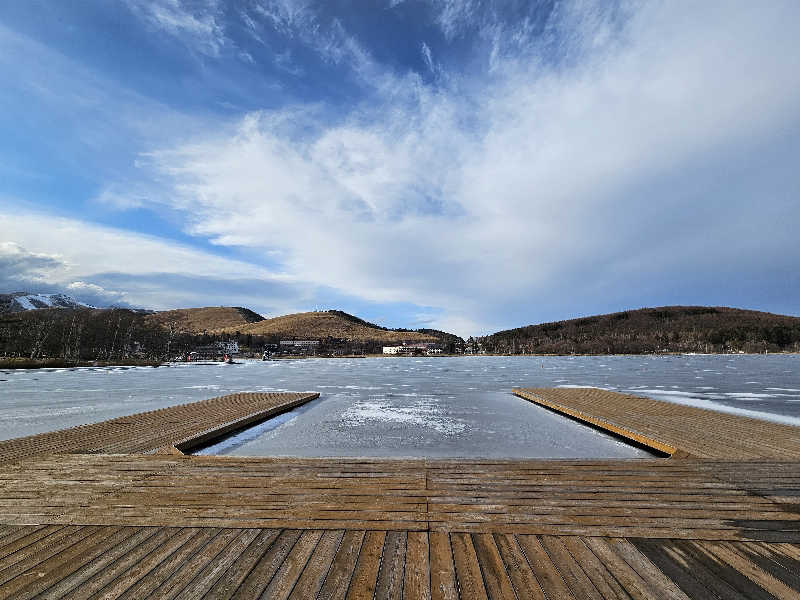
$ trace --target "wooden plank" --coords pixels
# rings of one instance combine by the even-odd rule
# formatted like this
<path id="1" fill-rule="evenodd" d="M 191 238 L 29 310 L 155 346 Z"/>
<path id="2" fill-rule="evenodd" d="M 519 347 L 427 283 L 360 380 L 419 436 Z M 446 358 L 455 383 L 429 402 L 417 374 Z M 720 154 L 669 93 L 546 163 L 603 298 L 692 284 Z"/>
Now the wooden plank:
<path id="1" fill-rule="evenodd" d="M 322 530 L 307 530 L 302 532 L 299 538 L 270 581 L 262 595 L 267 598 L 278 600 L 284 600 L 288 597 L 303 571 L 308 561 L 318 544 L 322 536 Z"/>
<path id="2" fill-rule="evenodd" d="M 7 555 L 9 553 L 4 549 L 21 538 L 31 535 L 44 528 L 40 525 L 28 525 L 26 526 L 10 525 L 3 526 L 4 533 L 0 541 L 0 557 Z"/>
<path id="3" fill-rule="evenodd" d="M 96 556 L 97 552 L 96 548 L 104 548 L 104 541 L 109 537 L 114 537 L 115 541 L 124 539 L 125 531 L 117 527 L 111 528 L 85 528 L 92 530 L 89 534 L 49 555 L 45 560 L 37 561 L 42 555 L 33 557 L 33 561 L 23 561 L 14 566 L 25 565 L 26 569 L 17 568 L 15 577 L 5 582 L 0 588 L 0 596 L 19 598 L 29 598 L 41 592 L 63 576 L 68 574 L 82 565 L 84 560 L 90 560 Z"/>
<path id="4" fill-rule="evenodd" d="M 366 532 L 350 530 L 345 532 L 322 587 L 317 596 L 318 600 L 343 600 L 346 595 L 355 570 L 359 554 Z"/>
<path id="5" fill-rule="evenodd" d="M 776 577 L 796 589 L 800 590 L 800 561 L 789 555 L 783 553 L 778 549 L 769 544 L 751 543 L 731 543 L 731 547 L 757 564 L 763 569 L 771 573 Z"/>
<path id="6" fill-rule="evenodd" d="M 703 581 L 708 581 L 703 574 L 694 569 L 689 563 L 678 560 L 664 549 L 664 541 L 639 539 L 632 542 L 660 571 L 676 585 L 689 597 L 693 599 L 725 600 L 727 598 L 738 600 L 744 597 L 722 582 L 712 579 L 715 584 L 712 588 Z M 627 590 L 636 590 L 638 597 L 643 597 L 644 591 L 638 575 L 623 561 L 623 568 L 611 566 Z M 595 549 L 596 539 L 587 539 L 587 543 L 600 553 L 604 552 L 603 547 Z M 720 595 L 721 590 L 719 586 L 724 586 L 732 595 Z M 605 552 L 610 552 L 609 548 L 605 547 Z M 611 560 L 620 560 L 616 558 Z"/>
<path id="7" fill-rule="evenodd" d="M 191 561 L 195 555 L 216 537 L 220 530 L 215 528 L 210 528 L 197 531 L 178 548 L 170 552 L 156 554 L 157 562 L 155 567 L 150 570 L 133 584 L 125 589 L 119 597 L 122 600 L 135 600 L 151 597 L 157 589 L 187 562 Z"/>
<path id="8" fill-rule="evenodd" d="M 6 507 L 0 506 L 0 518 L 35 519 L 40 522 L 142 526 L 183 526 L 253 528 L 292 528 L 460 531 L 464 532 L 673 538 L 731 540 L 800 541 L 800 515 L 777 503 L 720 481 L 699 462 L 684 463 L 673 478 L 663 476 L 651 462 L 628 461 L 624 469 L 613 466 L 614 461 L 585 461 L 564 464 L 534 460 L 536 467 L 525 468 L 527 461 L 506 462 L 505 472 L 483 467 L 481 463 L 447 467 L 431 460 L 431 489 L 424 490 L 425 473 L 417 471 L 417 462 L 408 466 L 410 477 L 404 476 L 404 461 L 396 461 L 390 470 L 384 463 L 378 467 L 398 473 L 389 487 L 382 476 L 378 486 L 368 472 L 362 476 L 333 477 L 339 464 L 322 459 L 298 464 L 296 460 L 210 460 L 198 457 L 71 457 L 65 468 L 61 460 L 35 459 L 36 474 L 17 468 L 1 475 L 19 491 L 24 486 L 36 492 L 23 501 L 10 497 Z M 412 502 L 406 504 L 409 482 L 419 485 Z M 443 473 L 454 481 L 473 481 L 468 486 L 441 483 Z M 629 481 L 640 481 L 640 488 L 632 487 Z M 800 466 L 794 466 L 800 482 Z"/>
<path id="9" fill-rule="evenodd" d="M 179 548 L 198 531 L 189 529 L 173 529 L 163 528 L 145 542 L 115 561 L 107 567 L 73 589 L 70 593 L 71 600 L 84 600 L 91 597 L 95 597 L 99 600 L 106 600 L 118 597 Z"/>
<path id="10" fill-rule="evenodd" d="M 259 531 L 257 536 L 250 544 L 237 558 L 209 591 L 207 596 L 216 600 L 228 600 L 245 580 L 250 572 L 279 536 L 281 530 L 273 529 Z"/>
<path id="11" fill-rule="evenodd" d="M 602 600 L 602 596 L 582 568 L 567 550 L 559 537 L 546 535 L 540 537 L 541 544 L 550 557 L 551 561 L 556 564 L 564 580 L 577 598 L 597 600 Z"/>
<path id="12" fill-rule="evenodd" d="M 735 568 L 728 564 L 718 559 L 704 542 L 697 543 L 680 541 L 674 543 L 674 546 L 682 550 L 685 555 L 691 555 L 694 560 L 703 564 L 705 568 L 717 578 L 738 591 L 745 597 L 755 600 L 765 600 L 775 598 L 761 587 Z"/>
<path id="13" fill-rule="evenodd" d="M 602 540 L 621 560 L 616 562 L 611 555 L 604 555 L 611 563 L 622 567 L 625 563 L 643 581 L 648 597 L 666 600 L 688 600 L 686 594 L 667 577 L 632 544 L 628 540 L 622 539 Z M 599 543 L 595 547 L 601 547 Z M 636 588 L 640 587 L 637 582 Z M 619 573 L 621 569 L 615 572 Z"/>
<path id="14" fill-rule="evenodd" d="M 597 590 L 604 599 L 626 599 L 635 596 L 627 591 L 625 586 L 621 585 L 610 569 L 584 542 L 581 538 L 574 536 L 565 536 L 560 538 L 563 545 L 582 569 Z"/>
<path id="15" fill-rule="evenodd" d="M 791 588 L 782 581 L 776 578 L 770 573 L 764 570 L 739 553 L 726 546 L 711 542 L 705 542 L 701 545 L 712 554 L 773 596 L 781 600 L 797 600 L 799 590 Z"/>
<path id="16" fill-rule="evenodd" d="M 181 595 L 183 591 L 205 568 L 219 554 L 243 533 L 242 530 L 228 529 L 222 529 L 216 536 L 203 546 L 193 555 L 191 560 L 183 562 L 178 569 L 159 586 L 158 595 L 161 600 L 171 600 Z"/>
<path id="17" fill-rule="evenodd" d="M 5 540 L 5 544 L 0 549 L 0 561 L 6 557 L 15 553 L 40 539 L 45 538 L 58 531 L 64 529 L 64 525 L 45 525 L 47 526 L 25 527 L 21 527 L 13 534 L 8 535 Z M 0 562 L 1 569 L 4 563 Z"/>
<path id="18" fill-rule="evenodd" d="M 479 564 L 472 540 L 470 535 L 465 533 L 453 533 L 450 537 L 460 598 L 464 600 L 487 600 L 487 594 Z"/>
<path id="19" fill-rule="evenodd" d="M 88 581 L 96 578 L 98 574 L 104 571 L 113 571 L 122 557 L 133 549 L 146 542 L 156 534 L 156 530 L 149 528 L 127 528 L 121 532 L 121 536 L 109 536 L 99 548 L 94 558 L 69 575 L 57 574 L 54 586 L 51 579 L 49 589 L 42 586 L 40 590 L 30 594 L 32 596 L 46 589 L 42 594 L 42 598 L 61 598 L 69 594 L 70 598 L 77 598 L 81 594 L 76 594 L 75 588 L 86 585 Z M 45 583 L 46 578 L 41 578 L 40 583 Z M 20 593 L 19 598 L 24 596 Z"/>
<path id="20" fill-rule="evenodd" d="M 516 538 L 527 559 L 529 565 L 547 598 L 571 599 L 576 600 L 560 573 L 543 547 L 539 538 L 534 535 L 517 535 Z"/>
<path id="21" fill-rule="evenodd" d="M 505 534 L 493 534 L 506 569 L 518 598 L 522 598 L 534 600 L 546 600 L 544 593 L 530 567 L 524 554 L 513 535 Z"/>
<path id="22" fill-rule="evenodd" d="M 324 532 L 318 544 L 310 558 L 289 597 L 298 600 L 303 600 L 309 598 L 316 598 L 325 580 L 344 535 L 344 530 L 330 530 Z"/>
<path id="23" fill-rule="evenodd" d="M 493 599 L 515 600 L 516 596 L 504 564 L 492 534 L 474 534 L 472 538 L 474 548 L 480 565 L 484 583 L 488 596 Z"/>
<path id="24" fill-rule="evenodd" d="M 59 530 L 36 541 L 11 555 L 6 557 L 0 565 L 0 593 L 6 584 L 32 567 L 41 563 L 69 548 L 97 531 L 99 527 L 90 527 L 70 526 Z"/>
<path id="25" fill-rule="evenodd" d="M 458 600 L 458 591 L 451 544 L 448 533 L 432 532 L 429 534 L 431 581 L 431 592 L 432 600 Z"/>
<path id="26" fill-rule="evenodd" d="M 302 532 L 298 530 L 284 530 L 255 565 L 235 592 L 232 597 L 237 600 L 242 600 L 261 597 L 262 593 L 267 587 L 299 539 Z"/>
<path id="27" fill-rule="evenodd" d="M 346 598 L 350 600 L 371 600 L 375 595 L 377 577 L 386 535 L 386 531 L 370 531 L 366 534 L 360 550 L 358 559 Z"/>
<path id="28" fill-rule="evenodd" d="M 403 596 L 404 570 L 405 566 L 407 543 L 407 532 L 401 531 L 391 531 L 386 534 L 381 561 L 376 583 L 375 600 L 402 600 Z"/>
<path id="29" fill-rule="evenodd" d="M 674 563 L 690 571 L 695 578 L 711 593 L 722 599 L 743 600 L 749 599 L 751 590 L 746 589 L 742 591 L 741 586 L 737 585 L 735 580 L 731 582 L 730 578 L 722 576 L 720 570 L 716 568 L 713 561 L 703 558 L 697 550 L 681 541 L 671 541 L 667 543 L 662 543 L 659 548 L 664 551 Z M 651 554 L 647 553 L 648 559 Z M 657 562 L 651 559 L 653 563 Z"/>
<path id="30" fill-rule="evenodd" d="M 181 600 L 198 600 L 204 597 L 217 581 L 251 544 L 261 532 L 257 529 L 249 529 L 240 531 L 237 537 L 226 547 L 192 580 L 190 584 L 181 591 L 180 596 Z"/>
<path id="31" fill-rule="evenodd" d="M 403 590 L 403 600 L 431 600 L 431 582 L 429 548 L 428 532 L 408 532 L 405 568 L 405 574 Z"/>

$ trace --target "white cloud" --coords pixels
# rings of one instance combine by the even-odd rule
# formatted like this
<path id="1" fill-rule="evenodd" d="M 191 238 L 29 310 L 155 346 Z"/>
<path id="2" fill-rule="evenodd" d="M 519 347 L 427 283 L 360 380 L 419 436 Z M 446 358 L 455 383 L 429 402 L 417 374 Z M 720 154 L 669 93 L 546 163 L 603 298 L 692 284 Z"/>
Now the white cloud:
<path id="1" fill-rule="evenodd" d="M 176 141 L 199 131 L 207 124 L 206 120 L 183 113 L 98 72 L 34 39 L 0 25 L 0 77 L 4 78 L 0 91 L 0 102 L 11 118 L 17 117 L 18 135 L 35 137 L 40 149 L 54 164 L 76 173 L 86 172 L 89 164 L 94 177 L 115 179 L 130 170 L 132 156 L 139 149 Z M 12 164 L 0 167 L 0 171 L 9 170 L 12 176 L 20 174 L 46 181 L 54 174 L 29 159 L 26 163 L 21 160 L 25 172 L 13 173 L 20 168 Z M 13 162 L 17 157 L 12 154 L 4 158 Z M 117 190 L 131 187 L 117 184 Z"/>
<path id="2" fill-rule="evenodd" d="M 395 80 L 394 74 L 385 72 L 355 36 L 351 35 L 337 18 L 321 18 L 319 9 L 314 3 L 303 0 L 262 0 L 256 3 L 252 12 L 241 17 L 249 30 L 258 39 L 262 39 L 262 28 L 278 33 L 289 39 L 300 42 L 315 52 L 324 61 L 330 64 L 346 66 L 359 83 L 367 87 L 379 89 L 393 84 Z M 291 62 L 291 54 L 284 52 L 276 54 L 275 64 L 282 70 L 298 75 L 304 72 L 302 66 Z"/>
<path id="3" fill-rule="evenodd" d="M 6 241 L 0 243 L 0 280 L 5 287 L 12 287 L 15 282 L 43 281 L 53 272 L 63 268 L 64 264 L 62 257 L 58 253 L 31 252 L 16 242 Z"/>
<path id="4" fill-rule="evenodd" d="M 118 184 L 104 188 L 93 200 L 95 203 L 119 210 L 126 210 L 140 208 L 148 203 L 147 196 L 141 192 L 134 192 L 127 190 L 123 190 Z"/>
<path id="5" fill-rule="evenodd" d="M 155 29 L 165 32 L 183 41 L 190 47 L 215 58 L 227 41 L 219 16 L 220 10 L 217 0 L 209 0 L 189 3 L 182 0 L 126 0 L 131 11 Z"/>
<path id="6" fill-rule="evenodd" d="M 737 231 L 742 214 L 754 224 L 774 213 L 769 197 L 758 210 L 747 210 L 743 188 L 769 178 L 765 170 L 731 174 L 729 185 L 717 186 L 720 165 L 774 144 L 800 116 L 800 73 L 795 32 L 796 6 L 706 3 L 702 7 L 643 5 L 622 24 L 574 7 L 562 12 L 560 28 L 574 32 L 575 63 L 549 68 L 542 61 L 496 56 L 501 65 L 478 82 L 451 74 L 445 83 L 429 89 L 414 76 L 383 75 L 388 84 L 341 122 L 331 125 L 304 107 L 248 115 L 234 135 L 216 136 L 151 155 L 158 172 L 173 178 L 176 208 L 193 207 L 187 230 L 221 245 L 243 246 L 281 260 L 285 270 L 300 280 L 311 281 L 376 301 L 406 301 L 447 310 L 437 323 L 488 328 L 515 324 L 508 314 L 522 311 L 532 297 L 552 314 L 566 298 L 617 285 L 658 288 L 657 272 L 679 275 L 689 261 L 712 280 L 715 264 L 746 256 L 755 245 L 778 261 L 787 260 L 785 224 L 725 246 L 723 240 Z M 444 8 L 453 26 L 473 12 L 472 4 L 451 2 Z M 700 222 L 692 222 L 692 205 L 705 213 L 713 203 L 728 206 Z M 290 28 L 307 18 L 302 8 L 275 19 Z M 706 249 L 711 235 L 719 244 Z"/>
<path id="7" fill-rule="evenodd" d="M 76 281 L 69 283 L 66 287 L 68 293 L 77 299 L 93 306 L 102 306 L 126 304 L 126 296 L 125 292 L 114 290 L 110 290 L 98 285 L 92 283 L 81 281 Z"/>
<path id="8" fill-rule="evenodd" d="M 309 287 L 288 276 L 273 273 L 262 267 L 239 260 L 223 258 L 212 253 L 154 237 L 96 225 L 74 219 L 60 218 L 38 213 L 21 213 L 6 206 L 0 216 L 0 238 L 12 241 L 0 243 L 0 276 L 4 287 L 15 288 L 14 281 L 48 290 L 55 287 L 93 298 L 95 302 L 120 302 L 152 308 L 172 308 L 203 303 L 204 297 L 209 305 L 230 304 L 237 300 L 259 306 L 288 305 L 307 294 Z"/>
<path id="9" fill-rule="evenodd" d="M 60 123 L 78 122 L 67 148 L 51 147 L 53 155 L 68 155 L 76 171 L 90 164 L 83 146 L 111 156 L 110 144 L 155 148 L 138 159 L 143 182 L 128 172 L 102 189 L 94 201 L 116 208 L 168 208 L 183 216 L 187 233 L 247 254 L 246 262 L 160 239 L 20 210 L 11 203 L 0 217 L 0 272 L 8 283 L 49 282 L 152 307 L 264 302 L 262 312 L 302 309 L 318 284 L 367 301 L 409 303 L 433 308 L 434 326 L 467 335 L 535 320 L 567 316 L 586 303 L 662 298 L 688 281 L 737 303 L 730 264 L 744 281 L 769 269 L 793 274 L 800 257 L 793 226 L 798 220 L 796 158 L 800 143 L 800 55 L 793 25 L 800 15 L 794 3 L 621 4 L 615 11 L 593 2 L 560 3 L 541 34 L 528 19 L 503 23 L 480 2 L 449 0 L 435 3 L 440 26 L 450 40 L 477 27 L 487 56 L 470 64 L 468 72 L 446 71 L 424 43 L 420 50 L 437 83 L 380 65 L 339 20 L 322 21 L 310 2 L 266 1 L 242 18 L 256 39 L 266 39 L 265 26 L 306 45 L 331 65 L 348 65 L 366 90 L 364 101 L 342 116 L 319 103 L 248 114 L 236 127 L 214 121 L 187 144 L 184 131 L 198 130 L 198 120 L 190 119 L 103 79 L 34 42 L 0 27 L 0 67 L 18 74 L 2 91 L 33 99 Z M 213 57 L 230 44 L 219 24 L 217 3 L 131 2 L 145 21 Z M 285 71 L 304 74 L 288 51 L 274 58 Z M 55 135 L 45 141 L 57 145 L 65 136 Z"/>
<path id="10" fill-rule="evenodd" d="M 424 61 L 430 72 L 435 74 L 437 70 L 436 64 L 434 62 L 430 48 L 427 44 L 423 41 L 421 45 L 421 53 Z"/>
<path id="11" fill-rule="evenodd" d="M 450 39 L 460 34 L 464 28 L 474 23 L 478 15 L 476 14 L 480 9 L 480 2 L 473 0 L 436 0 L 430 3 L 437 8 L 438 12 L 437 21 L 446 37 Z"/>

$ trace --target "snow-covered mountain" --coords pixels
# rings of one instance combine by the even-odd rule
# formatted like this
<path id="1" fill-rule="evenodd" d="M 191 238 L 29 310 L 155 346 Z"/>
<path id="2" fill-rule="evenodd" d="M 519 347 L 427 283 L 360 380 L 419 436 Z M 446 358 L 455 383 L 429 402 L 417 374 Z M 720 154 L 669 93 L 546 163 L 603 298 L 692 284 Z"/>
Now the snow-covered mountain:
<path id="1" fill-rule="evenodd" d="M 16 292 L 9 294 L 0 294 L 0 313 L 10 313 L 47 308 L 96 308 L 96 307 L 80 302 L 65 294 L 35 294 L 24 292 Z"/>

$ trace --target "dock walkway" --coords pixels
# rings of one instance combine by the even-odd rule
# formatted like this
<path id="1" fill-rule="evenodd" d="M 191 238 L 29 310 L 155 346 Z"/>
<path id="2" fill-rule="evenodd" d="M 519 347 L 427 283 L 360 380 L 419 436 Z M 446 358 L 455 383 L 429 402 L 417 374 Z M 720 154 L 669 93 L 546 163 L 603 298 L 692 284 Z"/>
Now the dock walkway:
<path id="1" fill-rule="evenodd" d="M 423 460 L 248 458 L 153 453 L 186 440 L 213 439 L 215 427 L 199 418 L 190 424 L 193 404 L 182 407 L 162 427 L 154 417 L 128 418 L 128 426 L 144 423 L 158 431 L 140 444 L 132 439 L 107 445 L 72 443 L 44 452 L 3 457 L 0 467 L 0 598 L 309 598 L 534 599 L 637 598 L 798 599 L 800 593 L 800 463 L 794 455 L 797 429 L 779 427 L 782 436 L 750 434 L 751 445 L 737 444 L 752 420 L 706 421 L 719 429 L 669 427 L 683 416 L 690 425 L 697 414 L 620 395 L 594 396 L 584 390 L 558 391 L 537 390 L 528 394 L 671 448 L 677 458 L 613 460 Z M 303 398 L 246 399 L 199 402 L 196 411 L 215 416 L 220 431 L 266 410 L 282 410 Z M 723 455 L 722 439 L 737 440 L 732 455 Z M 13 440 L 4 447 L 20 452 Z"/>
<path id="2" fill-rule="evenodd" d="M 800 460 L 800 428 L 696 407 L 650 399 L 593 388 L 531 388 L 513 390 L 516 395 L 547 408 L 667 454 L 678 457 L 737 459 L 773 458 L 780 460 Z"/>
<path id="3" fill-rule="evenodd" d="M 125 416 L 100 422 L 8 440 L 0 441 L 0 463 L 43 454 L 127 454 L 166 451 L 172 448 L 182 451 L 201 445 L 207 441 L 267 419 L 279 413 L 289 410 L 319 397 L 319 393 L 239 393 Z"/>

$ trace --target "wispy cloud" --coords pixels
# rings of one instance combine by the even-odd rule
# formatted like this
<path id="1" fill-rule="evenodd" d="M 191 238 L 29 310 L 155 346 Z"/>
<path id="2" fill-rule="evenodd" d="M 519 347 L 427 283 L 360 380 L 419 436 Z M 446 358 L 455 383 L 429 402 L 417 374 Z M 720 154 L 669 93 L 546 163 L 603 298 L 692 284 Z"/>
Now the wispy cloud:
<path id="1" fill-rule="evenodd" d="M 186 2 L 182 0 L 125 0 L 132 12 L 155 29 L 167 33 L 184 42 L 187 46 L 209 56 L 218 56 L 222 47 L 228 43 L 220 18 L 220 7 L 217 0 L 203 0 L 199 2 Z"/>
<path id="2" fill-rule="evenodd" d="M 15 136 L 34 136 L 50 168 L 54 162 L 65 166 L 73 173 L 86 173 L 86 167 L 91 163 L 92 173 L 112 178 L 111 186 L 120 182 L 113 180 L 130 171 L 136 151 L 182 137 L 186 139 L 206 126 L 207 120 L 180 111 L 83 64 L 51 48 L 39 41 L 11 30 L 0 24 L 0 74 L 5 77 L 0 90 L 0 100 L 4 107 L 4 116 L 17 116 L 14 126 Z M 39 179 L 50 179 L 52 175 L 48 168 L 27 164 L 26 169 L 36 173 Z M 15 153 L 3 158 L 9 162 L 17 159 Z"/>
<path id="3" fill-rule="evenodd" d="M 227 294 L 255 307 L 295 306 L 296 299 L 311 295 L 313 287 L 289 276 L 273 273 L 262 267 L 245 261 L 220 257 L 213 253 L 155 237 L 88 223 L 80 220 L 54 217 L 43 213 L 23 212 L 14 208 L 13 218 L 5 204 L 0 219 L 0 238 L 12 241 L 0 243 L 0 284 L 8 290 L 35 286 L 35 291 L 65 291 L 94 303 L 122 303 L 153 308 L 172 308 L 183 305 L 216 304 Z M 268 290 L 265 297 L 259 296 Z"/>
<path id="4" fill-rule="evenodd" d="M 423 41 L 420 48 L 421 54 L 426 65 L 429 71 L 434 74 L 437 72 L 437 67 L 433 59 L 431 50 L 429 46 Z"/>
<path id="5" fill-rule="evenodd" d="M 416 3 L 387 2 L 381 10 L 426 15 L 425 37 L 410 40 L 404 62 L 381 63 L 382 50 L 355 34 L 354 21 L 320 4 L 298 0 L 253 0 L 233 9 L 221 3 L 130 0 L 137 19 L 203 56 L 201 81 L 237 92 L 221 99 L 236 118 L 182 114 L 69 61 L 41 44 L 0 28 L 0 68 L 18 74 L 0 89 L 0 99 L 16 95 L 52 117 L 53 130 L 42 136 L 48 156 L 65 157 L 75 172 L 104 173 L 81 206 L 133 209 L 132 219 L 151 210 L 181 229 L 176 239 L 196 238 L 196 247 L 133 232 L 14 209 L 0 219 L 2 237 L 20 247 L 19 266 L 9 271 L 99 294 L 104 290 L 134 304 L 158 307 L 239 302 L 264 311 L 312 307 L 322 296 L 388 305 L 399 303 L 431 325 L 467 335 L 528 322 L 651 303 L 725 303 L 783 310 L 800 290 L 796 267 L 800 254 L 793 225 L 798 221 L 796 156 L 800 149 L 800 69 L 794 25 L 800 15 L 795 3 L 743 4 L 710 1 L 701 5 L 578 1 L 549 4 L 468 0 L 431 0 L 426 11 Z M 283 95 L 261 96 L 271 81 L 250 90 L 210 65 L 252 70 L 271 61 Z M 285 90 L 297 83 L 297 101 Z M 414 72 L 424 65 L 435 77 Z"/>
<path id="6" fill-rule="evenodd" d="M 688 264 L 702 277 L 718 280 L 712 265 L 740 258 L 754 249 L 752 243 L 725 244 L 741 218 L 760 220 L 775 207 L 767 197 L 752 212 L 739 191 L 745 185 L 764 185 L 769 173 L 755 169 L 738 173 L 721 186 L 715 177 L 718 162 L 757 152 L 761 142 L 786 136 L 785 125 L 800 116 L 800 72 L 796 68 L 791 17 L 779 10 L 692 10 L 690 15 L 667 7 L 643 6 L 610 41 L 607 21 L 573 10 L 564 12 L 562 27 L 579 34 L 584 50 L 575 64 L 552 66 L 510 59 L 500 71 L 485 75 L 492 87 L 450 79 L 452 87 L 428 88 L 416 80 L 411 86 L 387 88 L 336 126 L 311 120 L 313 134 L 297 137 L 271 126 L 285 117 L 281 111 L 250 115 L 233 137 L 217 137 L 157 154 L 158 169 L 174 177 L 177 204 L 194 203 L 189 231 L 218 243 L 279 252 L 285 272 L 381 302 L 403 297 L 420 304 L 447 307 L 450 319 L 482 323 L 482 328 L 513 323 L 528 301 L 508 299 L 536 298 L 544 314 L 553 314 L 565 299 L 623 283 L 665 291 L 654 273 L 679 275 Z M 779 224 L 767 237 L 754 232 L 752 240 L 777 261 L 786 262 L 787 230 Z M 728 209 L 713 216 L 707 214 L 723 197 Z M 704 213 L 704 219 L 692 222 L 690 205 Z M 480 307 L 506 305 L 506 315 Z M 472 12 L 468 5 L 452 6 L 460 15 Z"/>
<path id="7" fill-rule="evenodd" d="M 334 17 L 321 16 L 320 5 L 304 0 L 261 0 L 254 3 L 253 10 L 245 17 L 248 26 L 260 40 L 264 31 L 281 35 L 290 40 L 300 43 L 317 54 L 322 60 L 330 64 L 348 68 L 353 75 L 361 84 L 371 87 L 379 87 L 387 85 L 387 79 L 392 79 L 392 74 L 386 73 L 360 41 L 346 29 L 340 20 Z M 284 52 L 277 54 L 276 63 L 282 70 L 290 72 L 296 71 L 302 72 L 302 66 L 288 62 L 291 55 Z"/>
<path id="8" fill-rule="evenodd" d="M 15 242 L 5 241 L 0 243 L 0 280 L 3 286 L 8 289 L 22 282 L 36 281 L 43 282 L 49 275 L 65 266 L 64 260 L 57 254 L 50 254 L 42 252 L 32 252 Z"/>

